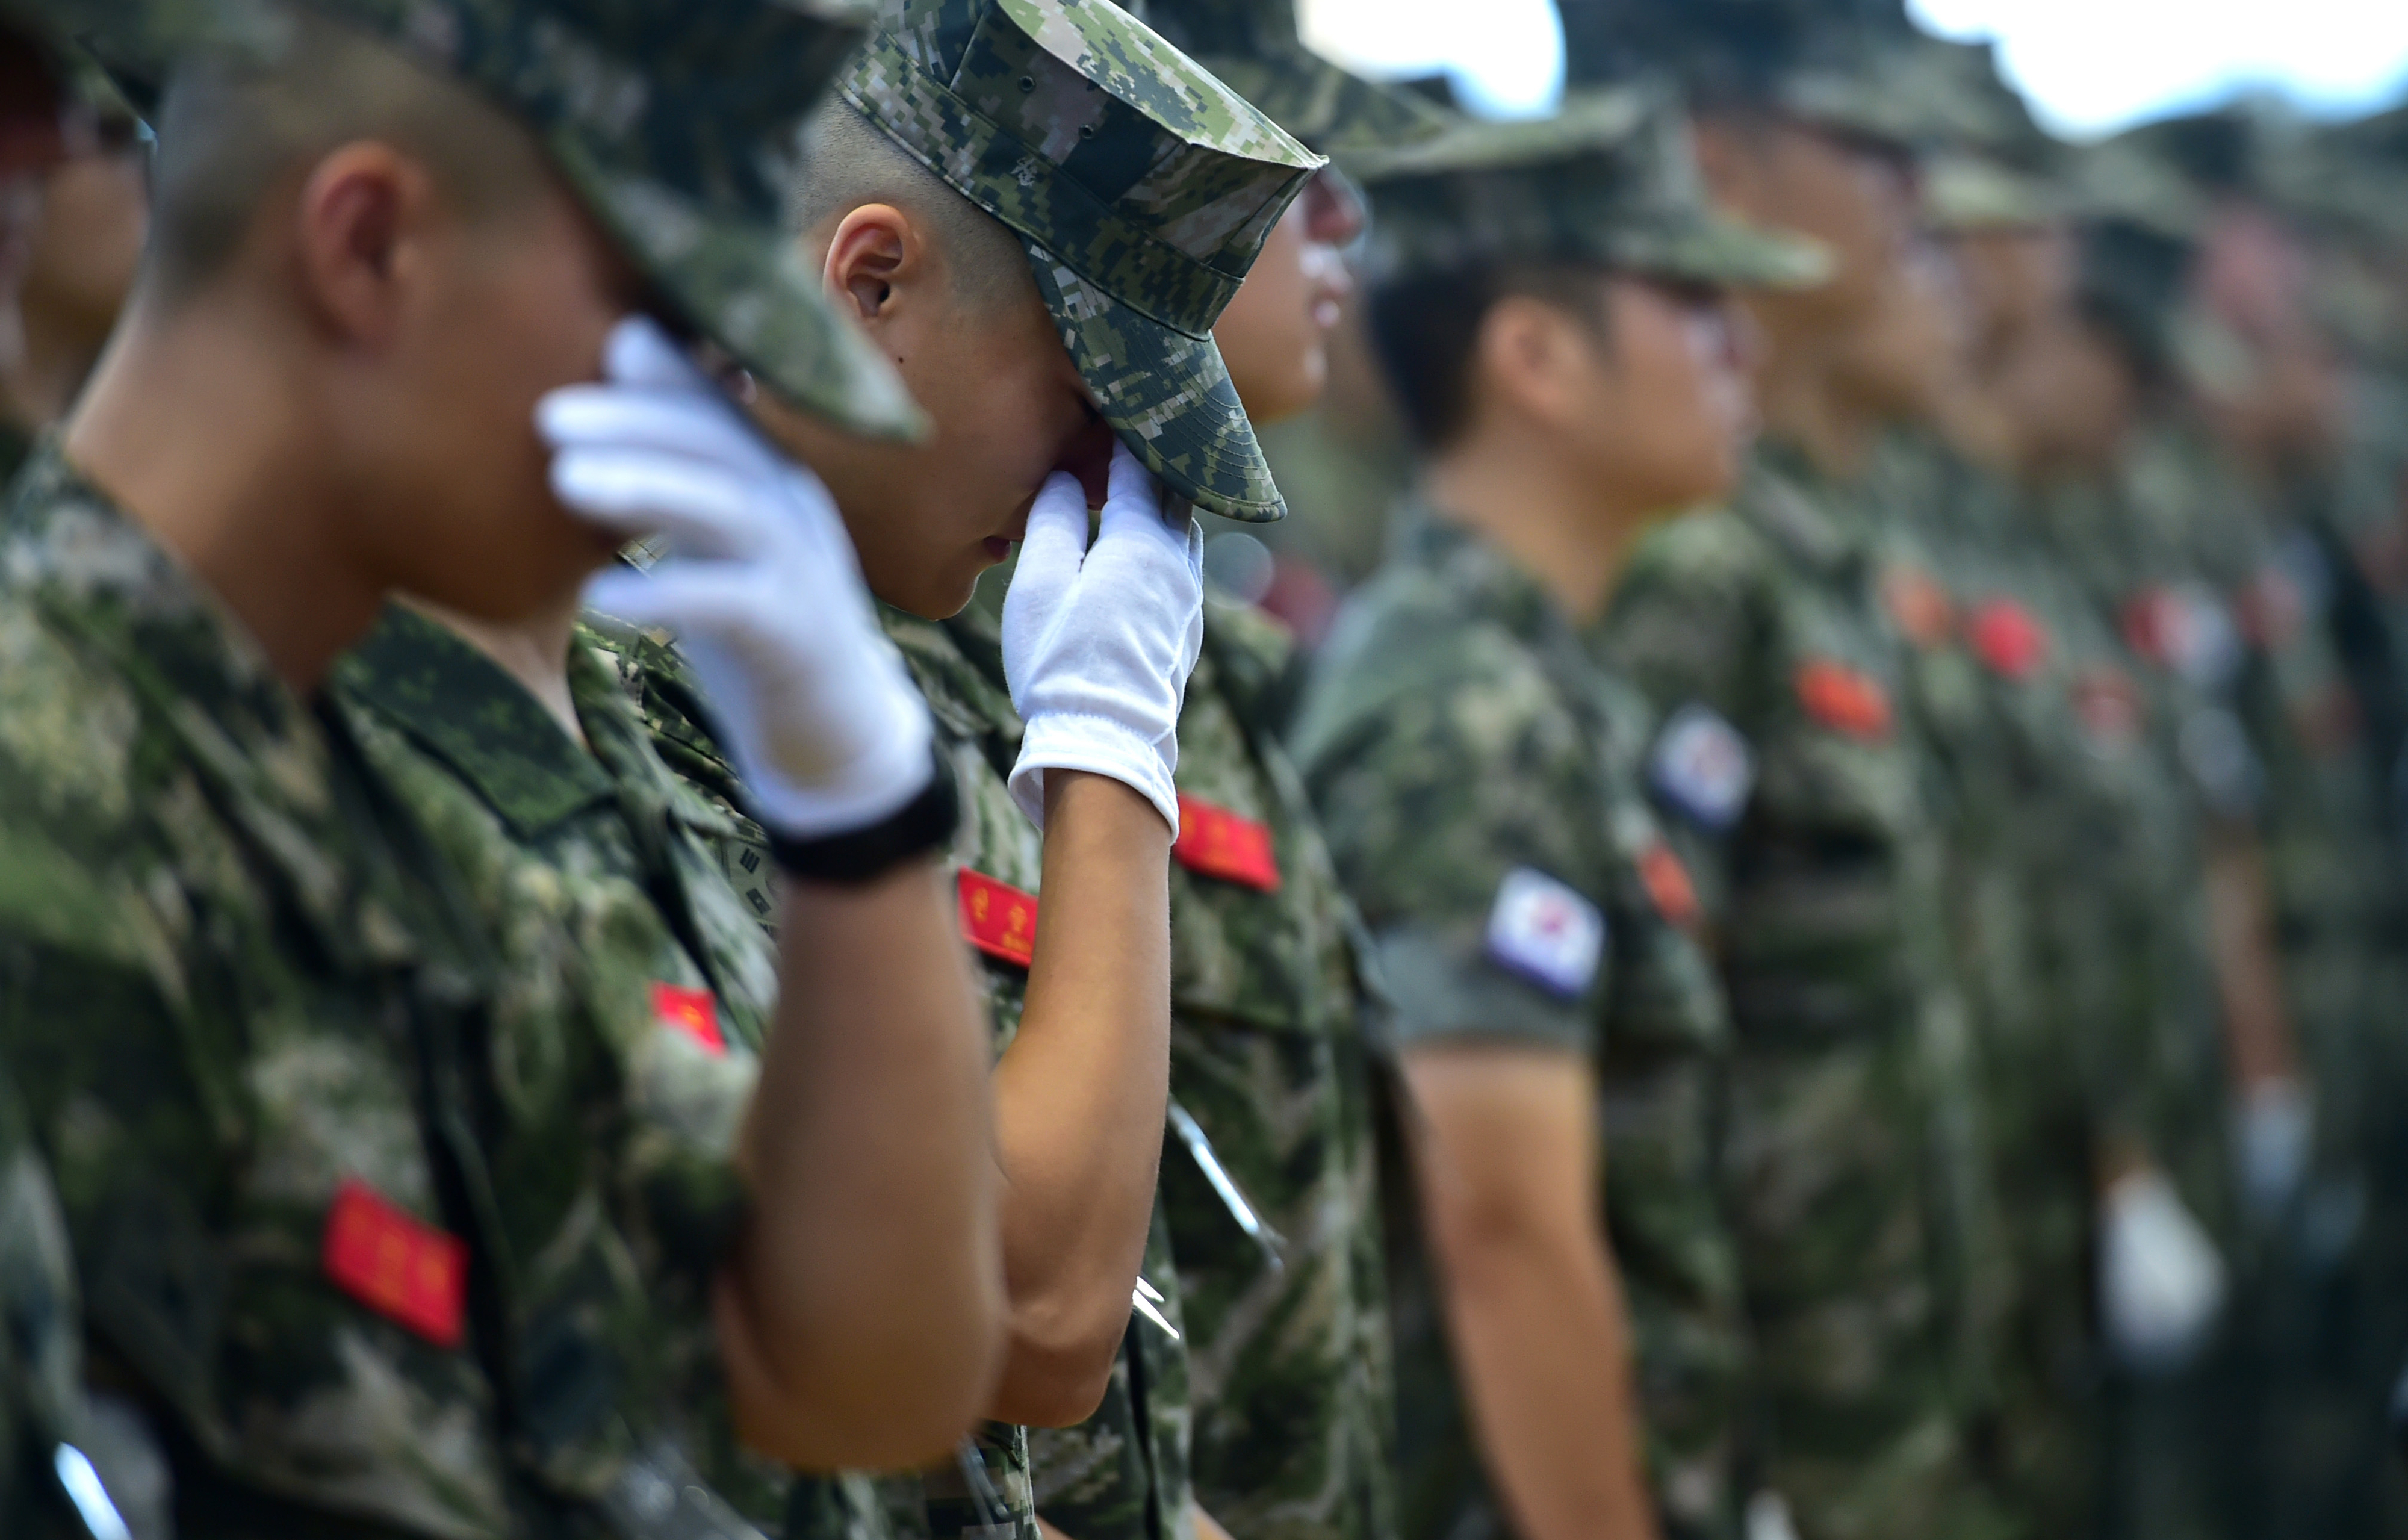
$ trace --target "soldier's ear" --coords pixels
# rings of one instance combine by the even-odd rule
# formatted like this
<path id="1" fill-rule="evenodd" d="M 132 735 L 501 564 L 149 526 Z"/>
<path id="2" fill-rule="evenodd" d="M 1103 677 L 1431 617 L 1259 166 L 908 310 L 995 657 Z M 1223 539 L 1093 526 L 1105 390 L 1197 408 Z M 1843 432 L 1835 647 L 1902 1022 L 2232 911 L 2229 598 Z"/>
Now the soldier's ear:
<path id="1" fill-rule="evenodd" d="M 290 208 L 291 254 L 306 302 L 321 326 L 349 343 L 378 347 L 392 338 L 408 309 L 412 281 L 423 274 L 428 234 L 439 221 L 440 200 L 427 168 L 385 143 L 359 140 L 335 149 L 310 168 Z"/>
<path id="2" fill-rule="evenodd" d="M 873 331 L 893 322 L 908 290 L 929 272 L 930 254 L 923 232 L 906 212 L 891 205 L 872 202 L 853 209 L 838 222 L 824 260 L 824 281 L 829 295 L 849 302 L 857 320 Z"/>

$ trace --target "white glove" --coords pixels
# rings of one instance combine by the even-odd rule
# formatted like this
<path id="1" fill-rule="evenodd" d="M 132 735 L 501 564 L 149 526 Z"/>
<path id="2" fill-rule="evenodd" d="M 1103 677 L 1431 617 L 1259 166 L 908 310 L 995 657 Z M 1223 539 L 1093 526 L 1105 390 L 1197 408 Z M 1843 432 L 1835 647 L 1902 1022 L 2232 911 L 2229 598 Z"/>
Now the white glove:
<path id="1" fill-rule="evenodd" d="M 2145 1371 L 2178 1368 L 2197 1352 L 2223 1304 L 2227 1269 L 2214 1244 L 2161 1173 L 2143 1170 L 2116 1180 L 2102 1197 L 2100 1217 L 2101 1314 L 2110 1344 L 2126 1362 Z"/>
<path id="2" fill-rule="evenodd" d="M 1098 535 L 1089 546 L 1086 497 L 1076 479 L 1057 471 L 1036 497 L 1001 620 L 1004 665 L 1012 700 L 1025 724 L 1022 748 L 1009 783 L 1018 806 L 1042 827 L 1044 773 L 1049 768 L 1090 771 L 1121 780 L 1149 798 L 1176 830 L 1176 727 L 1186 684 L 1202 640 L 1202 540 L 1193 517 L 1167 521 L 1153 477 L 1125 446 L 1115 446 Z"/>
<path id="3" fill-rule="evenodd" d="M 2260 1081 L 2243 1091 L 2235 1116 L 2235 1154 L 2244 1197 L 2253 1215 L 2268 1221 L 2284 1213 L 2300 1188 L 2310 1162 L 2315 1130 L 2314 1101 L 2297 1079 L 2281 1077 Z"/>
<path id="4" fill-rule="evenodd" d="M 611 570 L 594 579 L 585 595 L 591 606 L 633 624 L 670 627 L 715 706 L 715 721 L 758 814 L 776 830 L 806 840 L 866 828 L 902 809 L 929 784 L 933 766 L 929 715 L 898 655 L 879 629 L 853 549 L 828 494 L 813 475 L 775 451 L 647 317 L 621 321 L 605 346 L 605 382 L 553 390 L 538 405 L 538 427 L 553 451 L 551 485 L 570 511 L 619 537 L 662 536 L 666 557 L 648 572 Z"/>

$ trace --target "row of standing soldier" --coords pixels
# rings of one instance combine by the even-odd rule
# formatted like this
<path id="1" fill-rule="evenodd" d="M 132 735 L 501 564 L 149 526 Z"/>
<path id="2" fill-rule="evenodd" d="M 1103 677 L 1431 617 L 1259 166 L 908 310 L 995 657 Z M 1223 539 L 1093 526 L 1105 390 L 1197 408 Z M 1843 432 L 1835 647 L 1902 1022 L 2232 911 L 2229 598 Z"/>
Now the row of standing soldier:
<path id="1" fill-rule="evenodd" d="M 1183 54 L 1098 4 L 905 6 L 870 36 L 733 5 L 670 21 L 576 5 L 324 6 L 337 22 L 98 1 L 45 14 L 159 107 L 162 225 L 122 358 L 21 480 L 9 523 L 8 813 L 9 1289 L 25 1524 L 130 1522 L 135 1533 L 1185 1535 L 2376 1533 L 2391 1519 L 2379 1409 L 2401 1354 L 2392 1009 L 2401 424 L 2379 381 L 2399 316 L 2398 126 L 2309 136 L 2235 114 L 2163 125 L 2077 156 L 2041 137 L 1978 50 L 1918 36 L 1899 16 L 1754 5 L 1565 7 L 1575 93 L 1543 123 L 1472 124 L 1314 59 L 1282 6 L 1137 7 Z M 297 629 L 193 527 L 146 456 L 204 482 L 230 457 L 126 453 L 183 411 L 175 358 L 257 369 L 167 324 L 230 304 L 204 217 L 249 152 L 319 166 L 347 139 L 387 137 L 485 197 L 367 37 L 436 62 L 528 124 L 664 329 L 626 324 L 539 411 L 555 496 L 629 549 L 579 615 L 388 549 L 373 587 L 414 601 Z M 1308 662 L 1258 610 L 1202 596 L 1180 504 L 1257 521 L 1283 510 L 1251 431 L 1311 406 L 1367 211 L 1365 332 L 1414 468 L 1386 556 Z M 126 270 L 129 113 L 57 49 L 25 60 L 57 99 L 9 403 L 35 425 L 61 413 L 115 312 L 61 279 Z M 504 568 L 468 466 L 414 481 L 377 450 L 464 446 L 408 419 L 313 466 L 392 504 L 452 502 L 460 549 Z M 744 1360 L 724 1295 L 778 1264 L 857 1356 Z M 1288 483 L 1362 497 L 1395 473 L 1296 441 Z M 788 1473 L 896 1464 L 972 1401 L 996 1421 L 911 1476 Z M 910 1043 L 911 1065 L 824 1057 L 838 1005 Z M 918 401 L 772 265 L 792 241 Z M 995 1058 L 985 1111 L 962 1107 L 965 1027 Z M 274 105 L 293 121 L 250 143 L 211 118 Z M 816 482 L 729 425 L 730 390 Z M 365 1267 L 379 1249 L 430 1271 L 414 1292 Z M 976 1000 L 925 947 L 977 951 Z M 761 1362 L 825 1375 L 761 1402 Z M 1283 573 L 1333 524 L 1307 500 Z M 2341 417 L 2335 338 L 2367 377 Z"/>

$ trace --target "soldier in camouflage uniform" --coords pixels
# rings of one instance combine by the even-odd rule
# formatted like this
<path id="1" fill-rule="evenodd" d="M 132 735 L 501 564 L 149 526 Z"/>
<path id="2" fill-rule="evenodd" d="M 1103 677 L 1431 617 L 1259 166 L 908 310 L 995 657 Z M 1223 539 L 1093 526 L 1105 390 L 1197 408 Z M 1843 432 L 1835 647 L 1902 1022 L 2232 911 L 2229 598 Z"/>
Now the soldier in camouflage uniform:
<path id="1" fill-rule="evenodd" d="M 1040 1168 L 1015 1172 L 1014 1121 L 1086 1119 L 1154 1102 L 1154 1124 L 1084 1140 L 1111 1191 L 1062 1188 L 1056 1198 L 1112 1222 L 1127 1190 L 1145 1200 L 1125 1237 L 1104 1235 L 1135 1271 L 1119 1273 L 1118 1314 L 1093 1377 L 1007 1372 L 995 1422 L 979 1435 L 1007 1514 L 985 1514 L 952 1471 L 882 1483 L 889 1520 L 907 1536 L 1030 1526 L 1032 1505 L 1074 1540 L 1191 1535 L 1189 1362 L 1168 1231 L 1152 1193 L 1162 1137 L 1162 1081 L 1114 1087 L 1119 1037 L 1134 1043 L 1167 1000 L 1128 999 L 1169 928 L 1110 957 L 1112 935 L 1068 907 L 1101 891 L 1071 863 L 1096 861 L 1092 841 L 1031 800 L 1030 758 L 1061 727 L 1018 709 L 1031 700 L 1013 612 L 1032 582 L 1027 546 L 1003 606 L 964 609 L 979 571 L 1082 494 L 1051 471 L 1117 457 L 1103 525 L 1110 542 L 1128 487 L 1158 475 L 1178 528 L 1187 505 L 1254 520 L 1283 511 L 1209 328 L 1319 159 L 1141 24 L 1100 4 L 1010 7 L 984 0 L 918 0 L 893 17 L 850 68 L 844 103 L 820 122 L 801 170 L 796 219 L 807 261 L 838 278 L 866 259 L 862 233 L 902 218 L 934 260 L 901 276 L 882 266 L 865 325 L 913 327 L 934 307 L 933 333 L 886 334 L 938 422 L 939 439 L 975 447 L 899 463 L 779 414 L 770 421 L 826 478 L 854 531 L 889 633 L 930 703 L 967 813 L 953 852 L 964 933 L 982 956 L 1011 1186 L 1043 1191 Z M 678 657 L 655 645 L 636 649 L 631 674 L 682 760 L 740 803 L 752 793 L 723 779 Z M 1167 721 L 1143 774 L 1117 772 L 1158 809 L 1113 842 L 1133 857 L 1160 834 L 1154 898 L 1135 892 L 1121 907 L 1141 919 L 1160 901 L 1183 781 Z M 1025 1277 L 1006 1207 L 1015 1303 L 1040 1331 L 1076 1279 L 1031 1230 Z M 947 362 L 937 335 L 1007 336 L 982 367 Z M 964 394 L 960 378 L 980 367 L 1016 376 Z M 996 432 L 1026 396 L 1039 410 L 1025 431 Z M 1192 640 L 1168 684 L 1176 700 L 1199 643 Z"/>
<path id="2" fill-rule="evenodd" d="M 1716 353 L 1722 285 L 1812 281 L 1817 253 L 1715 219 L 1707 211 L 1676 104 L 1636 87 L 1575 103 L 1548 123 L 1460 126 L 1423 145 L 1353 157 L 1377 197 L 1371 327 L 1421 443 L 1425 491 L 1400 511 L 1390 561 L 1347 606 L 1309 689 L 1294 741 L 1346 881 L 1362 903 L 1396 1000 L 1394 1029 L 1415 1110 L 1405 1118 L 1411 1163 L 1390 1174 L 1427 1217 L 1400 1226 L 1397 1299 L 1404 1534 L 1736 1533 L 1734 1471 L 1745 1347 L 1733 1258 L 1715 1193 L 1715 1083 L 1727 1019 L 1695 930 L 1698 897 L 1648 805 L 1640 758 L 1655 729 L 1645 703 L 1585 655 L 1578 627 L 1602 607 L 1615 557 L 1640 528 L 1726 486 L 1746 417 L 1734 352 Z M 1498 373 L 1509 336 L 1567 360 L 1562 416 L 1529 409 L 1526 380 Z M 1529 473 L 1526 482 L 1475 480 L 1502 454 Z"/>
<path id="3" fill-rule="evenodd" d="M 899 1458 L 953 1436 L 983 1388 L 997 1335 L 980 1068 L 966 983 L 914 995 L 946 924 L 925 860 L 949 804 L 901 781 L 918 824 L 867 816 L 784 840 L 824 931 L 789 945 L 824 987 L 914 1000 L 874 1029 L 902 1053 L 895 1071 L 850 1055 L 802 990 L 766 1034 L 767 970 L 667 943 L 649 900 L 588 870 L 573 840 L 554 854 L 595 885 L 573 893 L 496 831 L 501 816 L 322 687 L 335 658 L 402 584 L 495 618 L 573 605 L 583 574 L 622 533 L 563 517 L 530 417 L 539 396 L 586 379 L 624 317 L 641 271 L 659 305 L 784 394 L 890 433 L 913 425 L 896 380 L 775 262 L 772 190 L 700 169 L 752 165 L 798 120 L 853 32 L 839 22 L 746 7 L 646 21 L 571 4 L 392 7 L 331 2 L 308 10 L 106 4 L 58 8 L 119 66 L 166 81 L 162 235 L 111 370 L 22 479 L 6 515 L 7 692 L 0 704 L 5 992 L 0 1038 L 84 1268 L 91 1372 L 158 1431 L 181 1535 L 751 1535 L 754 1477 L 725 1437 L 731 1416 L 775 1459 Z M 503 299 L 423 244 L 384 267 L 423 315 L 419 281 L 452 281 L 449 318 L 401 361 L 367 345 L 346 367 L 393 410 L 345 414 L 337 449 L 308 431 L 324 370 L 268 338 L 325 292 L 290 249 L 210 251 L 190 225 L 195 195 L 254 210 L 291 167 L 336 164 L 328 179 L 376 198 L 416 177 L 392 238 L 417 239 L 430 217 L 535 286 Z M 830 1099 L 888 1116 L 943 1108 L 960 1128 L 898 1160 L 813 1147 L 846 1130 Z M 834 708 L 779 716 L 823 776 L 870 756 Z M 882 722 L 935 787 L 924 716 L 898 677 Z M 882 1323 L 900 1305 L 938 1359 L 898 1386 Z M 835 1236 L 822 1219 L 850 1203 L 882 1210 L 876 1234 Z M 627 813 L 628 839 L 675 834 L 658 796 Z M 806 1253 L 840 1241 L 868 1300 Z M 829 605 L 823 629 L 878 645 L 856 589 L 854 625 Z M 737 723 L 758 735 L 773 706 L 758 697 Z M 745 1122 L 755 1080 L 780 1116 Z M 227 287 L 240 287 L 250 324 L 226 324 Z"/>
<path id="4" fill-rule="evenodd" d="M 1735 1023 L 1726 1173 L 1755 1341 L 1753 1479 L 1808 1540 L 1933 1533 L 1986 1534 L 2008 1527 L 1968 1442 L 1991 1400 L 1982 1318 L 1971 1297 L 1984 1210 L 1971 1029 L 1942 920 L 1943 834 L 1931 746 L 1911 699 L 1910 658 L 1879 601 L 1880 547 L 1868 477 L 1882 422 L 1898 409 L 1898 355 L 1881 330 L 1888 291 L 1908 281 L 1917 211 L 1912 147 L 1948 126 L 1942 107 L 1893 83 L 1898 50 L 1913 46 L 1901 16 L 1817 19 L 1794 7 L 1643 6 L 1607 15 L 1621 52 L 1677 68 L 1698 92 L 1701 154 L 1717 194 L 1746 218 L 1811 235 L 1835 249 L 1835 278 L 1821 289 L 1750 304 L 1767 340 L 1759 380 L 1767 436 L 1730 506 L 1660 530 L 1636 554 L 1596 642 L 1674 722 L 1704 712 L 1744 745 L 1757 770 L 1749 798 L 1701 824 L 1699 885 Z"/>

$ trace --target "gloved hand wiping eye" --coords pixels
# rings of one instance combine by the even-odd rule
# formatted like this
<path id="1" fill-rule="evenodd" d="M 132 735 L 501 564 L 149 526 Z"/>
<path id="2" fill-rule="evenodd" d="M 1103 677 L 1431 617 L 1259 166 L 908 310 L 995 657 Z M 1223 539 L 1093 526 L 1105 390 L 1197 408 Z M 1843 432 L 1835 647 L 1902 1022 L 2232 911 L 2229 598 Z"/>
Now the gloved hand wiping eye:
<path id="1" fill-rule="evenodd" d="M 1192 516 L 1166 519 L 1154 478 L 1125 447 L 1115 445 L 1099 529 L 1090 544 L 1087 500 L 1075 477 L 1056 472 L 1035 500 L 1002 618 L 1003 660 L 1013 703 L 1025 723 L 1021 752 L 1009 782 L 1016 802 L 1032 820 L 1042 823 L 1045 771 L 1057 768 L 1115 777 L 1146 796 L 1177 830 L 1176 727 L 1185 686 L 1202 642 L 1202 539 Z"/>
<path id="2" fill-rule="evenodd" d="M 879 628 L 855 554 L 831 498 L 816 478 L 773 448 L 648 318 L 623 320 L 606 345 L 606 382 L 554 390 L 538 407 L 538 427 L 555 453 L 550 474 L 554 492 L 574 514 L 622 537 L 661 536 L 667 556 L 649 572 L 609 570 L 592 582 L 586 598 L 595 608 L 637 625 L 667 626 L 701 680 L 756 813 L 773 831 L 800 840 L 824 839 L 880 822 L 927 789 L 933 767 L 931 722 L 899 656 Z"/>

